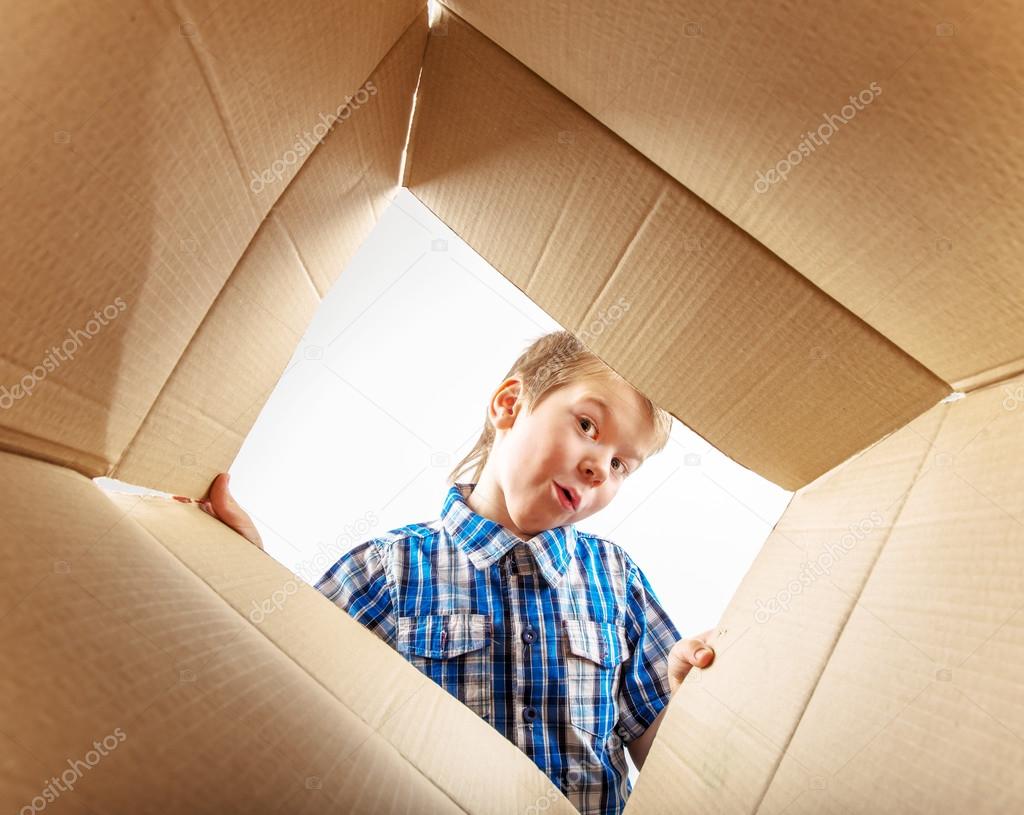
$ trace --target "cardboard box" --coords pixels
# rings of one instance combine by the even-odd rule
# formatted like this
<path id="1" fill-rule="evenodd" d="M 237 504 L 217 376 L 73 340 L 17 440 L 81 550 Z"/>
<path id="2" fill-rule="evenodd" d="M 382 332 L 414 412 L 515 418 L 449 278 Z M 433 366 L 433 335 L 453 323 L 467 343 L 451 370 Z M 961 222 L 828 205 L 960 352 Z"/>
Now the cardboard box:
<path id="1" fill-rule="evenodd" d="M 555 786 L 516 747 L 288 571 L 189 504 L 104 494 L 88 478 L 101 475 L 195 497 L 230 463 L 324 294 L 402 183 L 512 282 L 642 391 L 735 460 L 796 493 L 722 618 L 714 667 L 692 672 L 672 702 L 626 812 L 1012 812 L 1024 804 L 1024 371 L 1020 254 L 1020 17 L 1009 4 L 899 8 L 873 3 L 805 13 L 764 4 L 703 5 L 449 1 L 432 22 L 420 1 L 237 5 L 184 1 L 168 6 L 39 5 L 10 10 L 0 41 L 5 141 L 0 446 L 3 589 L 0 609 L 3 806 L 122 812 L 266 811 L 445 812 L 574 811 Z M 291 594 L 281 612 L 254 620 L 251 603 L 282 589 Z M 610 332 L 595 328 L 622 297 L 631 304 Z M 74 793 L 51 784 L 65 770 L 74 775 Z"/>

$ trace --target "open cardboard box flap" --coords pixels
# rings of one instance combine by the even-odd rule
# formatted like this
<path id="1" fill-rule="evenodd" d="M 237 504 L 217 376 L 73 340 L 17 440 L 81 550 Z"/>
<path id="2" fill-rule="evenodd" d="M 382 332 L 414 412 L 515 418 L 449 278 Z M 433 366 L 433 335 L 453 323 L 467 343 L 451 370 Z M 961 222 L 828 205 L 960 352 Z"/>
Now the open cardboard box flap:
<path id="1" fill-rule="evenodd" d="M 529 14 L 476 0 L 450 3 L 431 27 L 420 2 L 261 5 L 258 10 L 184 0 L 171 7 L 12 9 L 0 41 L 6 145 L 0 436 L 6 591 L 0 629 L 13 657 L 4 670 L 5 805 L 21 806 L 50 774 L 118 720 L 135 723 L 117 762 L 98 765 L 80 799 L 112 809 L 175 811 L 279 806 L 308 810 L 520 812 L 541 799 L 560 812 L 569 804 L 521 752 L 309 587 L 300 585 L 284 610 L 254 624 L 249 604 L 290 583 L 287 571 L 193 508 L 156 499 L 106 498 L 85 476 L 108 475 L 170 492 L 198 495 L 233 459 L 324 294 L 376 222 L 400 179 L 416 195 L 490 263 L 633 384 L 735 460 L 797 493 L 724 614 L 714 668 L 692 672 L 672 705 L 628 806 L 629 812 L 926 811 L 1001 811 L 1024 802 L 1024 617 L 1024 432 L 1019 255 L 1021 141 L 1016 14 L 1001 2 L 936 21 L 923 9 L 858 8 L 796 19 L 762 4 L 624 11 L 610 2 L 530 4 Z M 875 79 L 882 91 L 784 181 L 761 194 L 754 180 L 797 145 L 803 133 Z M 308 133 L 349 100 L 344 116 L 314 150 Z M 969 392 L 960 402 L 939 402 L 955 388 Z"/>
<path id="2" fill-rule="evenodd" d="M 523 811 L 539 799 L 551 799 L 553 812 L 576 812 L 522 751 L 310 586 L 197 507 L 155 497 L 107 495 L 81 474 L 31 458 L 0 452 L 0 515 L 5 521 L 1 635 L 4 643 L 2 752 L 5 758 L 0 800 L 7 811 L 17 811 L 38 796 L 48 780 L 80 762 L 76 789 L 58 798 L 70 812 L 484 812 Z M 271 613 L 254 613 L 253 604 L 280 593 L 287 600 Z M 86 755 L 105 736 L 117 739 L 104 759 Z"/>

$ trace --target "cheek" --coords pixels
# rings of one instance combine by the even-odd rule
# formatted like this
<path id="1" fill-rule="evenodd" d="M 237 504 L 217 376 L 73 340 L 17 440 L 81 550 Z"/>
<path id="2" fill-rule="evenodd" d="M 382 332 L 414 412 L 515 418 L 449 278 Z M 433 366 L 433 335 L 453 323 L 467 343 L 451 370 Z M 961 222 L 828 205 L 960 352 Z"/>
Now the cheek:
<path id="1" fill-rule="evenodd" d="M 545 435 L 535 432 L 531 427 L 531 432 L 524 432 L 514 439 L 510 438 L 507 446 L 503 451 L 500 469 L 507 485 L 522 488 L 534 483 L 550 469 L 553 454 L 552 440 Z"/>
<path id="2" fill-rule="evenodd" d="M 546 461 L 547 466 L 565 477 L 570 477 L 575 472 L 584 454 L 584 448 L 574 439 L 564 435 L 557 438 L 551 439 L 541 455 Z"/>
<path id="3" fill-rule="evenodd" d="M 508 447 L 503 457 L 501 469 L 506 484 L 524 487 L 535 485 L 556 475 L 566 476 L 578 463 L 584 452 L 582 439 L 572 437 L 571 426 L 567 429 L 538 424 L 525 429 Z"/>
<path id="4" fill-rule="evenodd" d="M 563 465 L 566 458 L 572 455 L 573 440 L 569 434 L 557 428 L 546 426 L 537 428 L 520 442 L 524 457 L 534 462 L 548 462 L 555 461 Z"/>
<path id="5" fill-rule="evenodd" d="M 610 504 L 617 493 L 620 485 L 617 475 L 611 475 L 602 487 L 601 498 L 603 499 L 601 504 L 602 508 Z"/>

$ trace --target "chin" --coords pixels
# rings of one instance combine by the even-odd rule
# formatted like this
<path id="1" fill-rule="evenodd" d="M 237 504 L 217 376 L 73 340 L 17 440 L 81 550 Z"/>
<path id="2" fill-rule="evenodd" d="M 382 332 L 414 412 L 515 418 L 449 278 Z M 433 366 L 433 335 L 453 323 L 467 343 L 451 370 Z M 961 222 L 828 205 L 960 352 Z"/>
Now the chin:
<path id="1" fill-rule="evenodd" d="M 552 527 L 552 524 L 557 524 L 557 521 L 549 516 L 539 517 L 526 514 L 517 507 L 514 509 L 509 507 L 509 516 L 516 528 L 527 538 L 531 537 L 543 531 Z"/>

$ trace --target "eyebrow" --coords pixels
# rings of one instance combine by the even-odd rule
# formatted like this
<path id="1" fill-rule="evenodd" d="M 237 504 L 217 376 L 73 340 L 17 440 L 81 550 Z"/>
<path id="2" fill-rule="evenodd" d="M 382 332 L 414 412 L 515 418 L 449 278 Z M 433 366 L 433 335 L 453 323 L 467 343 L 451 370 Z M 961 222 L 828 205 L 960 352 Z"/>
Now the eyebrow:
<path id="1" fill-rule="evenodd" d="M 600 397 L 595 395 L 585 395 L 581 401 L 589 401 L 594 403 L 599 406 L 606 415 L 615 416 L 609 405 Z M 633 448 L 628 448 L 624 451 L 628 457 L 638 462 L 643 462 L 642 458 Z"/>

